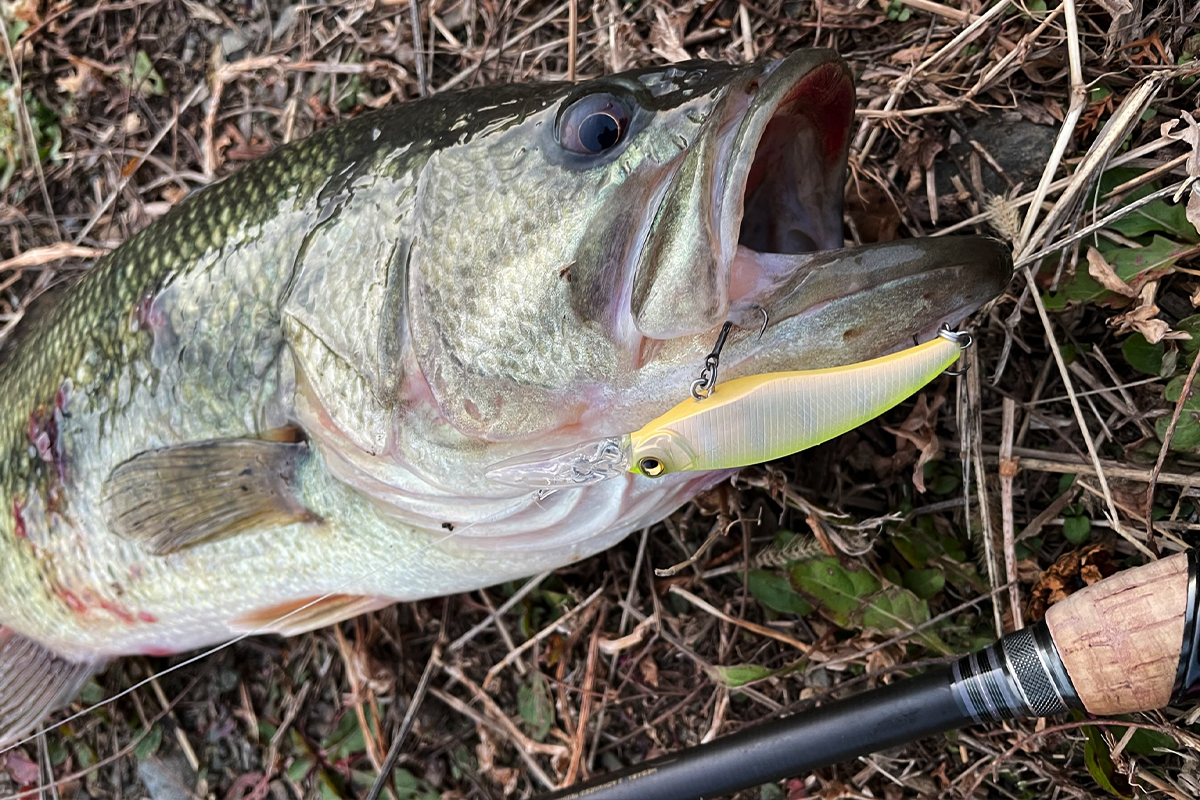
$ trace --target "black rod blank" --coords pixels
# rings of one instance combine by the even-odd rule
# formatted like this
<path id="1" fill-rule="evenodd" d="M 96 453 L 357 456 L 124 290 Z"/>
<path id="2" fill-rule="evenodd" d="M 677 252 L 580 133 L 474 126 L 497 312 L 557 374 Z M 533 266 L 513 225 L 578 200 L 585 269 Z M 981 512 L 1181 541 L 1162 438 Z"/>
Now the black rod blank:
<path id="1" fill-rule="evenodd" d="M 981 721 L 1051 715 L 1082 706 L 1045 621 L 1030 627 L 1009 634 L 998 642 L 961 658 L 949 668 L 939 668 L 860 695 L 827 704 L 813 711 L 769 722 L 691 749 L 656 759 L 547 796 L 542 800 L 704 800 L 787 777 Z"/>
<path id="2" fill-rule="evenodd" d="M 949 668 L 938 668 L 915 677 L 832 703 L 806 713 L 769 722 L 708 743 L 622 770 L 541 798 L 547 800 L 699 800 L 725 795 L 748 787 L 782 779 L 862 755 L 960 727 L 973 722 L 954 695 Z"/>

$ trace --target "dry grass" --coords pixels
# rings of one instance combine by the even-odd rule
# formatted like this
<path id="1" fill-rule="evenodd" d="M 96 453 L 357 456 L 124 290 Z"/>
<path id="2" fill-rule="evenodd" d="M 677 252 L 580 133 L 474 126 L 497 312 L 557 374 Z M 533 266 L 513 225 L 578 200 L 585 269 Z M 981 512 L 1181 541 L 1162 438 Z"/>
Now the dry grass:
<path id="1" fill-rule="evenodd" d="M 282 143 L 381 103 L 493 82 L 579 78 L 690 56 L 745 61 L 817 45 L 838 49 L 856 68 L 860 110 L 848 190 L 848 227 L 859 240 L 988 231 L 1011 239 L 1023 269 L 1005 297 L 978 317 L 978 364 L 962 381 L 945 380 L 886 419 L 787 463 L 752 470 L 608 553 L 526 585 L 398 606 L 297 640 L 252 639 L 157 679 L 0 761 L 0 798 L 54 779 L 57 794 L 82 797 L 231 798 L 358 797 L 369 787 L 428 662 L 430 686 L 385 797 L 513 797 L 697 742 L 945 658 L 923 633 L 934 632 L 955 651 L 983 642 L 1081 580 L 1191 542 L 1198 520 L 1194 419 L 1163 396 L 1168 378 L 1138 373 L 1123 348 L 1130 327 L 1156 336 L 1194 313 L 1195 239 L 1154 228 L 1177 248 L 1160 269 L 1131 278 L 1133 299 L 1117 291 L 1046 311 L 1041 294 L 1088 272 L 1088 247 L 1135 249 L 1149 234 L 1103 225 L 1148 178 L 1104 171 L 1135 167 L 1171 196 L 1187 176 L 1186 145 L 1161 136 L 1159 124 L 1198 107 L 1194 66 L 1175 63 L 1198 48 L 1200 5 L 1133 1 L 1136 12 L 1114 18 L 1123 1 L 1010 9 L 981 2 L 778 0 L 691 2 L 444 0 L 414 10 L 405 0 L 296 4 L 141 0 L 83 3 L 2 0 L 14 44 L 0 54 L 0 79 L 29 94 L 25 104 L 9 93 L 0 105 L 0 160 L 16 163 L 0 209 L 0 332 L 17 322 L 30 298 L 87 266 L 86 259 L 118 244 L 188 193 Z M 1185 708 L 1138 716 L 1138 722 L 1175 735 L 1174 752 L 1155 752 L 1116 729 L 1081 724 L 981 726 L 801 777 L 766 797 L 1085 797 L 1105 794 L 1094 775 L 1107 776 L 1114 791 L 1196 797 L 1200 774 Z M 746 566 L 774 568 L 825 552 L 922 591 L 936 620 L 917 632 L 865 630 L 850 620 L 769 612 L 747 587 Z M 115 695 L 171 663 L 131 658 L 111 668 L 83 697 L 88 702 Z M 720 685 L 718 667 L 754 665 L 772 673 L 736 690 Z M 683 560 L 714 530 L 728 531 L 695 565 L 664 579 L 653 571 Z M 1161 373 L 1187 374 L 1196 350 L 1168 338 Z M 913 465 L 937 435 L 942 449 L 919 475 Z M 972 468 L 969 514 L 961 483 L 964 462 Z M 779 530 L 804 532 L 802 541 L 775 542 Z M 1157 280 L 1156 309 L 1143 296 L 1149 280 Z M 31 159 L 31 141 L 55 153 Z M 1145 520 L 1150 483 L 1155 531 Z M 1084 753 L 1101 759 L 1089 775 Z"/>

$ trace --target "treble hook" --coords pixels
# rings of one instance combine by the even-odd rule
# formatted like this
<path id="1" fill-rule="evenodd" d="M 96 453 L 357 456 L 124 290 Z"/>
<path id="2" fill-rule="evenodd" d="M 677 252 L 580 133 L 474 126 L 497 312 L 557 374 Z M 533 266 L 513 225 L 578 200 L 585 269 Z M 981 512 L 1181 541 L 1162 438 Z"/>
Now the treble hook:
<path id="1" fill-rule="evenodd" d="M 709 397 L 717 381 L 720 353 L 724 346 L 729 333 L 732 327 L 732 322 L 726 321 L 721 328 L 717 341 L 713 349 L 706 357 L 699 378 L 691 384 L 691 394 L 695 400 L 699 401 Z"/>
<path id="2" fill-rule="evenodd" d="M 964 351 L 972 346 L 974 342 L 970 333 L 964 331 L 960 332 L 954 332 L 950 329 L 949 325 L 944 323 L 939 331 L 939 336 L 950 338 L 960 345 L 960 349 Z M 966 374 L 970 368 L 970 362 L 967 362 L 963 368 L 959 370 L 946 370 L 944 374 L 954 377 L 958 377 Z"/>
<path id="3" fill-rule="evenodd" d="M 758 310 L 763 315 L 763 322 L 757 337 L 760 341 L 769 323 L 769 315 L 764 306 L 757 306 Z"/>
<path id="4" fill-rule="evenodd" d="M 733 324 L 727 320 L 723 325 L 714 348 L 705 359 L 699 378 L 691 384 L 691 393 L 694 399 L 698 401 L 706 399 L 711 393 L 717 382 L 720 355 Z M 763 322 L 757 337 L 761 339 L 769 323 L 769 314 L 763 306 L 757 306 L 758 311 L 762 314 Z"/>

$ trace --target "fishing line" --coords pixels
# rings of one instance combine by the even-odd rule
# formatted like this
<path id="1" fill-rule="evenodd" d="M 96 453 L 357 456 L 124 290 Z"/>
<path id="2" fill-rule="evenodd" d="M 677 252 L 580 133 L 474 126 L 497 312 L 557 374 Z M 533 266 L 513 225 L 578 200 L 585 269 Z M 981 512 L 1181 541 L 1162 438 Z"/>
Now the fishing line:
<path id="1" fill-rule="evenodd" d="M 299 607 L 268 622 L 258 628 L 243 633 L 227 641 L 210 648 L 162 671 L 151 675 L 114 695 L 79 711 L 53 724 L 42 728 L 0 750 L 1 756 L 18 747 L 29 743 L 61 726 L 83 717 L 147 686 L 157 679 L 201 661 L 251 637 L 276 632 L 271 629 L 276 625 L 340 593 L 332 591 L 314 599 Z M 367 578 L 391 568 L 444 542 L 477 525 L 492 521 L 498 517 L 494 516 L 489 518 L 472 522 L 444 535 L 361 574 L 361 578 Z M 43 786 L 25 792 L 40 791 L 48 787 Z"/>

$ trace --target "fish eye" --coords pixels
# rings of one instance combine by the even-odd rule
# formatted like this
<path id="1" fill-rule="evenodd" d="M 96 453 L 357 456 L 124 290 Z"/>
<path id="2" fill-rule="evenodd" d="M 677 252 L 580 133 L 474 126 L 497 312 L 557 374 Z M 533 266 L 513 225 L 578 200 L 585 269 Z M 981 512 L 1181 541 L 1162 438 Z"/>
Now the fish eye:
<path id="1" fill-rule="evenodd" d="M 631 115 L 625 104 L 611 94 L 591 94 L 580 98 L 567 107 L 560 116 L 558 128 L 558 138 L 563 147 L 572 152 L 587 155 L 597 155 L 612 149 L 622 141 L 628 129 Z"/>
<path id="2" fill-rule="evenodd" d="M 641 459 L 638 465 L 641 472 L 649 477 L 658 477 L 662 475 L 666 469 L 664 464 L 659 458 L 647 456 Z"/>

